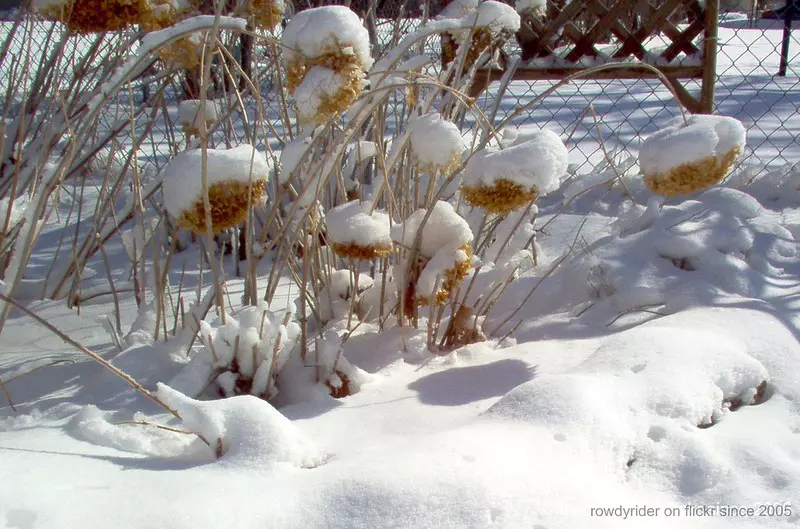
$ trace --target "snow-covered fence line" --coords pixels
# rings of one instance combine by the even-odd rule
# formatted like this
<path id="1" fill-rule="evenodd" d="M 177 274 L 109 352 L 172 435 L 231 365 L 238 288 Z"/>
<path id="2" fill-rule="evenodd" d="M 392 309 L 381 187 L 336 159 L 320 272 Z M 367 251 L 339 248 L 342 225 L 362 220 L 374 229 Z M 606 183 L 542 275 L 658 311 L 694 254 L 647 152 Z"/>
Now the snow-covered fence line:
<path id="1" fill-rule="evenodd" d="M 716 113 L 738 117 L 748 129 L 748 149 L 739 164 L 747 166 L 773 166 L 792 165 L 800 161 L 800 144 L 795 133 L 800 124 L 800 28 L 791 32 L 787 73 L 785 77 L 778 76 L 783 28 L 783 21 L 750 20 L 748 13 L 729 12 L 720 14 L 714 109 Z M 588 172 L 605 158 L 600 139 L 607 149 L 623 150 L 635 154 L 646 137 L 680 112 L 668 89 L 655 80 L 628 79 L 624 80 L 580 80 L 563 87 L 514 121 L 516 125 L 536 127 L 546 126 L 570 139 L 571 153 L 570 161 L 576 172 Z M 510 114 L 516 108 L 527 103 L 552 86 L 552 81 L 514 81 L 504 93 L 501 101 L 495 101 L 499 84 L 493 84 L 480 98 L 479 104 L 486 109 L 499 104 L 499 116 Z M 700 91 L 700 80 L 686 82 L 688 90 Z M 509 49 L 509 55 L 516 54 L 519 50 Z"/>

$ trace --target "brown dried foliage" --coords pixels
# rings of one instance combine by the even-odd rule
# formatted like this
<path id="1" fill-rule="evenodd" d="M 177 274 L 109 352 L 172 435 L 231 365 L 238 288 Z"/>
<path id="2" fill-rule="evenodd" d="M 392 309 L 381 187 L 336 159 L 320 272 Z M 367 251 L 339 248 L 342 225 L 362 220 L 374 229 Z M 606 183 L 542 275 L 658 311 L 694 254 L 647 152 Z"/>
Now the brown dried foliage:
<path id="1" fill-rule="evenodd" d="M 332 247 L 333 252 L 340 257 L 358 260 L 370 260 L 388 255 L 393 250 L 391 246 L 384 247 L 376 246 L 363 246 L 353 243 L 344 244 L 334 243 Z"/>
<path id="2" fill-rule="evenodd" d="M 238 181 L 226 181 L 214 183 L 208 190 L 212 228 L 213 234 L 218 234 L 241 223 L 246 220 L 249 207 L 262 201 L 265 194 L 265 180 L 260 180 L 250 184 Z M 206 221 L 203 197 L 199 196 L 195 201 L 191 208 L 185 211 L 178 220 L 179 225 L 198 234 L 206 234 Z"/>
<path id="3" fill-rule="evenodd" d="M 53 5 L 41 10 L 40 14 L 49 19 L 63 22 L 71 32 L 82 34 L 88 33 L 117 31 L 139 23 L 152 10 L 148 0 L 74 0 L 61 5 Z"/>
<path id="4" fill-rule="evenodd" d="M 503 214 L 526 206 L 538 197 L 538 190 L 535 186 L 530 189 L 507 179 L 499 179 L 491 186 L 481 184 L 474 186 L 462 185 L 462 192 L 465 200 L 471 205 L 485 209 L 488 213 Z"/>
<path id="5" fill-rule="evenodd" d="M 710 188 L 723 180 L 740 154 L 740 149 L 735 147 L 720 157 L 710 156 L 698 161 L 679 165 L 666 174 L 644 174 L 644 184 L 655 194 L 670 197 L 689 194 Z"/>

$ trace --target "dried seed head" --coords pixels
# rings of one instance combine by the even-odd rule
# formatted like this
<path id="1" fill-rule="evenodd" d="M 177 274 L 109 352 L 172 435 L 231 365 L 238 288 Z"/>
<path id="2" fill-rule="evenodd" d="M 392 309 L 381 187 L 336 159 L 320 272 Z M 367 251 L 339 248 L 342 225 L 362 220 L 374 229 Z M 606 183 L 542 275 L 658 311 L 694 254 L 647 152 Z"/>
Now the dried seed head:
<path id="1" fill-rule="evenodd" d="M 655 194 L 670 197 L 689 194 L 710 188 L 723 180 L 741 153 L 738 145 L 720 157 L 710 156 L 695 162 L 685 163 L 675 167 L 666 174 L 644 174 L 644 184 Z"/>
<path id="2" fill-rule="evenodd" d="M 245 221 L 249 207 L 258 204 L 263 200 L 265 193 L 265 180 L 255 181 L 252 185 L 235 180 L 215 182 L 208 190 L 212 228 L 213 234 L 218 234 Z M 199 196 L 189 209 L 183 211 L 178 220 L 179 225 L 198 234 L 206 234 L 206 215 L 203 197 Z"/>
<path id="3" fill-rule="evenodd" d="M 474 186 L 462 186 L 462 192 L 465 200 L 471 205 L 485 209 L 488 213 L 503 214 L 526 206 L 538 197 L 538 191 L 535 187 L 530 189 L 507 179 L 497 179 L 492 186 L 481 184 Z"/>

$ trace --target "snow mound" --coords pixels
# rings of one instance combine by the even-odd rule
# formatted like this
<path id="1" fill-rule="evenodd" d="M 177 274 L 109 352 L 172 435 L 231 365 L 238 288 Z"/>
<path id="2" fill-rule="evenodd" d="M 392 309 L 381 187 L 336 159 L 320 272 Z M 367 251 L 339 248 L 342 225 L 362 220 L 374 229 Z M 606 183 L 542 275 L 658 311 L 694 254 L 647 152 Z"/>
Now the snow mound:
<path id="1" fill-rule="evenodd" d="M 368 69 L 372 64 L 369 35 L 356 14 L 345 6 L 326 6 L 301 11 L 292 17 L 283 32 L 281 39 L 285 61 L 290 62 L 304 59 L 313 60 L 326 54 L 343 52 L 356 55 L 364 69 Z"/>
<path id="2" fill-rule="evenodd" d="M 513 146 L 502 150 L 486 149 L 473 156 L 467 164 L 463 173 L 463 185 L 468 186 L 493 186 L 498 180 L 506 180 L 529 189 L 536 188 L 540 194 L 548 193 L 559 186 L 561 176 L 566 173 L 568 162 L 568 150 L 557 134 L 547 129 L 542 129 L 518 139 Z"/>
<path id="3" fill-rule="evenodd" d="M 663 205 L 653 198 L 646 207 L 635 208 L 616 224 L 615 232 L 594 242 L 555 273 L 552 285 L 542 284 L 544 297 L 557 295 L 571 303 L 592 302 L 591 313 L 603 307 L 613 314 L 639 307 L 665 305 L 663 310 L 670 313 L 692 306 L 714 304 L 727 297 L 765 298 L 777 292 L 775 280 L 785 276 L 787 267 L 795 266 L 799 246 L 790 232 L 782 226 L 780 214 L 765 209 L 751 196 L 734 189 L 716 188 L 674 206 Z"/>
<path id="4" fill-rule="evenodd" d="M 198 401 L 190 398 L 164 384 L 158 384 L 157 396 L 180 414 L 184 426 L 204 437 L 227 465 L 246 468 L 265 467 L 287 464 L 303 468 L 312 468 L 324 462 L 326 457 L 296 426 L 266 401 L 252 396 L 240 396 L 214 401 Z"/>
<path id="5" fill-rule="evenodd" d="M 203 192 L 202 177 L 202 150 L 196 149 L 182 153 L 169 162 L 162 172 L 162 186 L 165 208 L 171 215 L 178 217 L 201 197 Z M 249 144 L 243 144 L 231 149 L 207 149 L 207 180 L 209 188 L 216 183 L 231 181 L 246 183 L 267 180 L 272 165 L 265 156 Z"/>
<path id="6" fill-rule="evenodd" d="M 326 213 L 325 220 L 327 229 L 326 236 L 330 243 L 341 245 L 357 245 L 362 247 L 381 248 L 389 248 L 393 245 L 390 235 L 389 217 L 385 212 L 379 211 L 368 212 L 371 204 L 364 202 L 352 201 L 336 207 Z"/>
<path id="7" fill-rule="evenodd" d="M 397 242 L 409 248 L 413 247 L 420 226 L 423 230 L 419 250 L 423 256 L 431 257 L 441 248 L 449 246 L 460 247 L 471 242 L 473 235 L 468 223 L 456 212 L 450 203 L 442 201 L 437 201 L 427 222 L 422 226 L 423 221 L 427 212 L 427 209 L 419 209 L 410 215 L 404 223 L 394 225 L 391 230 L 392 239 Z"/>
<path id="8" fill-rule="evenodd" d="M 464 149 L 464 141 L 457 126 L 451 122 L 444 120 L 440 114 L 435 111 L 413 119 L 409 127 L 411 145 L 421 165 L 428 170 L 445 168 L 460 160 L 460 156 Z"/>
<path id="9" fill-rule="evenodd" d="M 582 451 L 588 451 L 629 483 L 672 493 L 678 501 L 705 504 L 750 504 L 766 493 L 780 496 L 787 484 L 774 474 L 765 480 L 765 468 L 799 469 L 788 431 L 787 417 L 794 426 L 800 407 L 796 399 L 800 385 L 796 377 L 785 372 L 800 369 L 800 347 L 790 331 L 772 316 L 752 310 L 715 308 L 691 310 L 648 323 L 610 337 L 583 362 L 563 373 L 539 376 L 509 392 L 487 411 L 489 417 L 525 422 Z M 769 336 L 768 343 L 761 343 L 762 336 Z"/>
<path id="10" fill-rule="evenodd" d="M 746 131 L 740 121 L 726 116 L 702 115 L 690 115 L 685 124 L 682 118 L 673 119 L 665 128 L 646 138 L 640 149 L 639 162 L 642 172 L 646 174 L 665 174 L 682 165 L 700 161 L 710 156 L 720 159 L 729 152 L 737 148 L 740 154 L 745 148 Z"/>
<path id="11" fill-rule="evenodd" d="M 448 271 L 457 269 L 459 265 L 467 264 L 471 263 L 471 255 L 458 246 L 452 245 L 441 247 L 425 265 L 415 286 L 415 294 L 422 297 L 432 299 L 437 290 L 442 288 Z"/>
<path id="12" fill-rule="evenodd" d="M 292 353 L 300 334 L 298 325 L 293 322 L 286 322 L 278 315 L 270 311 L 266 303 L 262 302 L 257 306 L 248 306 L 227 317 L 225 325 L 217 324 L 213 327 L 203 320 L 200 324 L 199 338 L 204 347 L 168 384 L 177 390 L 192 396 L 198 396 L 211 382 L 215 382 L 219 393 L 225 396 L 241 394 L 250 394 L 266 399 L 272 398 L 277 392 L 275 380 Z"/>

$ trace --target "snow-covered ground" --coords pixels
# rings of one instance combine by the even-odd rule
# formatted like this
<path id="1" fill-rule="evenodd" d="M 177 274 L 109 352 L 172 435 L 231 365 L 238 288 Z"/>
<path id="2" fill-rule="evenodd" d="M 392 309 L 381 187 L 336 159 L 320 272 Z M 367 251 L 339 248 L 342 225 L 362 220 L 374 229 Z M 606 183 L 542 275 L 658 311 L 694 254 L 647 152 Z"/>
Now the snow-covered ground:
<path id="1" fill-rule="evenodd" d="M 740 167 L 723 185 L 685 200 L 659 201 L 648 192 L 632 160 L 620 159 L 617 167 L 565 178 L 540 204 L 537 267 L 513 280 L 482 325 L 489 338 L 439 357 L 426 351 L 427 329 L 365 323 L 357 327 L 341 350 L 362 384 L 358 393 L 336 400 L 324 390 L 294 395 L 279 410 L 252 395 L 200 402 L 173 391 L 189 361 L 187 344 L 179 339 L 154 343 L 133 332 L 119 348 L 107 331 L 118 309 L 122 330 L 146 326 L 147 311 L 137 313 L 127 239 L 113 238 L 104 246 L 109 270 L 99 256 L 90 262 L 76 295 L 84 300 L 73 310 L 62 301 L 30 301 L 26 307 L 136 379 L 183 418 L 178 420 L 28 316 L 13 310 L 0 339 L 0 528 L 403 528 L 497 528 L 574 529 L 587 527 L 788 528 L 800 525 L 800 174 L 779 166 L 757 173 Z M 86 219 L 97 199 L 100 181 L 80 192 L 68 181 L 60 198 L 61 216 L 53 215 L 27 269 L 31 290 L 51 266 L 59 239 L 92 229 L 92 222 L 62 223 L 79 199 Z M 210 284 L 196 269 L 201 250 L 195 245 L 173 256 L 168 273 L 173 285 L 182 284 L 187 304 Z M 273 300 L 276 322 L 292 307 L 298 290 L 287 277 Z M 605 128 L 616 118 L 601 109 L 620 105 L 605 83 L 592 96 Z M 743 122 L 764 103 L 731 90 Z M 797 120 L 796 111 L 784 93 L 772 108 Z M 231 278 L 224 287 L 235 305 L 243 289 L 242 280 Z M 494 278 L 488 266 L 475 280 L 474 297 Z M 793 136 L 780 146 L 795 162 L 800 152 Z M 558 133 L 575 126 L 567 117 L 555 115 Z M 751 147 L 771 132 L 748 130 Z M 569 141 L 570 155 L 579 156 L 582 141 Z M 233 277 L 233 259 L 222 258 L 227 276 Z M 774 80 L 764 73 L 764 87 L 790 80 Z M 258 277 L 268 276 L 270 263 L 265 259 Z M 553 111 L 560 105 L 557 98 L 544 104 Z M 118 302 L 110 294 L 109 281 L 117 287 Z"/>

